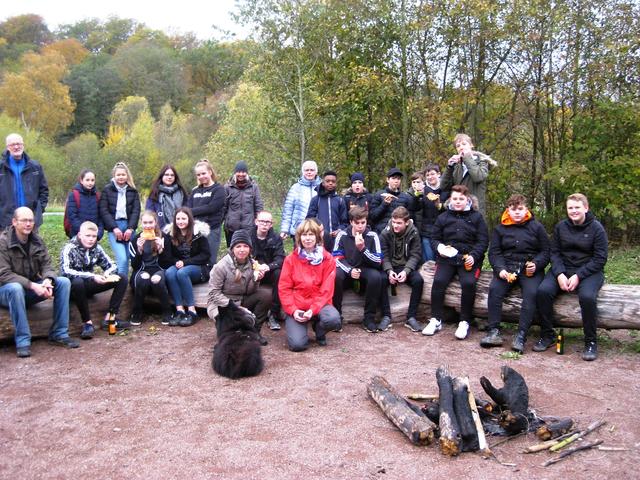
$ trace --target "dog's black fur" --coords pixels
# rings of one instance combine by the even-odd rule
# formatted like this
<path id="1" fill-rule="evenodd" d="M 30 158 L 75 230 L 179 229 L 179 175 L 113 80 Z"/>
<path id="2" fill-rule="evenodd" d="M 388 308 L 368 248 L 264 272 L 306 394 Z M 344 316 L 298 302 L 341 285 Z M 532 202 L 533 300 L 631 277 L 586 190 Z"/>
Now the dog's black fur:
<path id="1" fill-rule="evenodd" d="M 500 389 L 496 389 L 486 377 L 481 377 L 480 380 L 481 385 L 485 391 L 498 405 L 504 409 L 501 416 L 500 424 L 511 435 L 527 430 L 529 425 L 528 416 L 529 395 L 527 385 L 523 377 L 515 370 L 507 366 L 502 366 L 501 371 L 501 375 L 504 383 L 504 387 Z"/>
<path id="2" fill-rule="evenodd" d="M 217 342 L 214 348 L 212 363 L 213 370 L 220 375 L 233 379 L 258 375 L 263 369 L 264 365 L 261 353 L 261 346 L 259 342 L 259 337 L 255 330 L 255 316 L 247 310 L 237 306 L 233 301 L 226 307 L 219 307 L 216 323 L 217 337 Z"/>

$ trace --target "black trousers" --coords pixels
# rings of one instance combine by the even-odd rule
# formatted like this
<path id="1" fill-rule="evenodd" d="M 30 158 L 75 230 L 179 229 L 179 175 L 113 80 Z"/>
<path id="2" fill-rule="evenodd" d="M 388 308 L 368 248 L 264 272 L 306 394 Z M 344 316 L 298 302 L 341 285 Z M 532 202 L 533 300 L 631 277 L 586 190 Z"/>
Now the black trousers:
<path id="1" fill-rule="evenodd" d="M 138 271 L 133 278 L 134 300 L 133 313 L 139 314 L 142 313 L 145 296 L 150 292 L 159 299 L 163 314 L 170 313 L 170 304 L 168 291 L 165 279 L 164 270 L 160 269 L 153 272 Z M 155 274 L 161 277 L 159 282 L 153 283 L 151 279 Z M 147 273 L 149 278 L 143 278 L 142 273 Z"/>
<path id="2" fill-rule="evenodd" d="M 445 292 L 454 275 L 458 275 L 461 287 L 461 308 L 460 321 L 464 321 L 471 322 L 473 317 L 472 312 L 475 299 L 477 279 L 480 273 L 480 269 L 475 267 L 470 271 L 465 270 L 464 266 L 459 266 L 441 263 L 436 263 L 436 268 L 433 281 L 431 295 L 431 306 L 432 316 L 442 321 L 444 310 L 444 302 Z"/>
<path id="3" fill-rule="evenodd" d="M 604 274 L 599 272 L 580 280 L 577 288 L 577 292 L 581 309 L 585 343 L 590 342 L 596 342 L 597 338 L 597 295 L 604 282 Z M 540 316 L 542 337 L 551 337 L 554 335 L 553 326 L 553 304 L 557 295 L 562 292 L 558 284 L 557 279 L 553 273 L 549 271 L 544 278 L 538 289 L 537 296 L 537 306 Z"/>
<path id="4" fill-rule="evenodd" d="M 418 308 L 421 298 L 424 285 L 424 281 L 419 271 L 412 271 L 407 277 L 406 283 L 411 286 L 411 292 L 408 310 L 407 313 L 407 319 L 412 317 L 416 318 Z M 390 315 L 390 308 L 388 294 L 387 292 L 389 284 L 388 275 L 384 274 L 384 282 L 382 299 L 383 305 L 383 315 Z M 399 273 L 404 270 L 402 267 L 395 267 L 392 271 Z"/>
<path id="5" fill-rule="evenodd" d="M 365 292 L 364 315 L 364 319 L 373 323 L 378 308 L 382 308 L 381 295 L 383 288 L 385 275 L 383 271 L 371 268 L 362 268 L 360 278 L 361 286 L 361 290 Z M 342 308 L 343 294 L 345 286 L 352 286 L 354 281 L 349 274 L 345 273 L 342 269 L 337 268 L 333 300 L 333 305 L 342 315 Z"/>
<path id="6" fill-rule="evenodd" d="M 533 321 L 536 310 L 536 300 L 537 290 L 544 277 L 544 272 L 540 271 L 535 273 L 533 277 L 527 277 L 524 273 L 520 274 L 515 282 L 511 283 L 498 277 L 494 274 L 489 288 L 488 301 L 488 329 L 499 328 L 502 316 L 502 306 L 504 298 L 511 289 L 516 285 L 520 285 L 522 293 L 522 300 L 519 321 L 519 330 L 527 333 Z"/>
<path id="7" fill-rule="evenodd" d="M 281 307 L 278 291 L 278 286 L 281 270 L 282 269 L 278 268 L 273 270 L 269 270 L 265 275 L 261 281 L 261 284 L 268 284 L 272 285 L 272 291 L 271 312 L 276 319 L 278 319 Z"/>
<path id="8" fill-rule="evenodd" d="M 118 313 L 122 301 L 126 292 L 127 284 L 127 277 L 119 273 L 120 280 L 117 282 L 111 282 L 103 284 L 99 284 L 92 278 L 88 278 L 76 277 L 71 280 L 71 298 L 78 308 L 82 321 L 86 322 L 91 319 L 89 308 L 88 301 L 94 294 L 111 289 L 114 289 L 109 302 L 109 312 L 114 314 Z"/>

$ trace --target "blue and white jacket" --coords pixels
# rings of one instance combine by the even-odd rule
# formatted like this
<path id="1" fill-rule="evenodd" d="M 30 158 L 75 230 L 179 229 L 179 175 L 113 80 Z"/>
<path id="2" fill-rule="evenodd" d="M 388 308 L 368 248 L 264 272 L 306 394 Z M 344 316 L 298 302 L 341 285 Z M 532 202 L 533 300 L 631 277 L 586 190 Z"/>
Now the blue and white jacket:
<path id="1" fill-rule="evenodd" d="M 301 176 L 297 183 L 291 186 L 287 195 L 282 211 L 282 218 L 280 231 L 288 234 L 292 236 L 295 235 L 296 230 L 299 225 L 306 217 L 311 199 L 317 195 L 316 188 L 321 182 L 320 178 L 318 177 L 311 181 L 307 180 Z"/>

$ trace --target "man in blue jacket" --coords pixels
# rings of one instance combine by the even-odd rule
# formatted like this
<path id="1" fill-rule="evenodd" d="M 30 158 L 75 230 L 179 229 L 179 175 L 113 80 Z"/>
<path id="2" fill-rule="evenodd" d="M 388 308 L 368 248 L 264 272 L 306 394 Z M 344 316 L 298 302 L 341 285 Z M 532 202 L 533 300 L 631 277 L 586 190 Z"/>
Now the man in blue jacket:
<path id="1" fill-rule="evenodd" d="M 48 203 L 49 193 L 48 185 L 41 165 L 29 157 L 24 150 L 24 140 L 19 134 L 13 133 L 6 137 L 6 149 L 3 153 L 0 165 L 0 230 L 12 225 L 13 212 L 19 207 L 27 207 L 34 212 L 36 229 L 42 224 L 42 216 Z"/>
<path id="2" fill-rule="evenodd" d="M 321 222 L 324 227 L 324 246 L 327 251 L 332 252 L 335 238 L 339 231 L 346 229 L 348 222 L 348 217 L 346 204 L 343 197 L 337 194 L 336 190 L 337 182 L 337 172 L 328 169 L 323 175 L 322 183 L 317 188 L 318 195 L 313 197 L 310 203 L 306 218 L 316 218 Z"/>
<path id="3" fill-rule="evenodd" d="M 533 351 L 542 352 L 555 343 L 555 333 L 553 329 L 553 302 L 560 291 L 569 292 L 577 291 L 580 305 L 583 325 L 585 346 L 582 357 L 586 361 L 594 361 L 597 357 L 597 295 L 604 282 L 604 268 L 608 254 L 608 239 L 603 227 L 589 210 L 588 200 L 586 196 L 580 193 L 574 193 L 568 197 L 566 204 L 568 218 L 556 224 L 551 245 L 551 268 L 538 288 L 537 297 L 537 304 L 541 325 L 541 337 L 533 347 Z"/>

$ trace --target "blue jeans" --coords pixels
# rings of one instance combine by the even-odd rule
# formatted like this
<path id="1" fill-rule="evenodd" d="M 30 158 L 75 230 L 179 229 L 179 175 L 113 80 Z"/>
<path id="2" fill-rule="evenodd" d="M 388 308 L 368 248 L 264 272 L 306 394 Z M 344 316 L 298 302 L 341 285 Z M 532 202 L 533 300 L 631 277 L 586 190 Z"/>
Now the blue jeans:
<path id="1" fill-rule="evenodd" d="M 16 347 L 25 347 L 31 345 L 31 336 L 26 309 L 31 305 L 38 303 L 47 299 L 36 295 L 31 289 L 24 289 L 18 282 L 10 282 L 0 287 L 0 305 L 8 308 L 15 330 L 15 339 Z M 70 281 L 64 277 L 57 277 L 54 286 L 53 294 L 54 320 L 49 331 L 49 338 L 56 339 L 68 337 Z"/>
<path id="2" fill-rule="evenodd" d="M 217 262 L 217 256 L 221 241 L 221 225 L 215 228 L 211 228 L 209 235 L 207 238 L 210 250 L 210 261 L 211 265 L 215 265 Z"/>
<path id="3" fill-rule="evenodd" d="M 165 277 L 169 292 L 173 298 L 176 306 L 194 306 L 194 298 L 192 284 L 202 283 L 202 267 L 199 265 L 186 265 L 179 269 L 174 266 L 169 267 L 165 272 Z"/>
<path id="4" fill-rule="evenodd" d="M 128 276 L 129 262 L 128 242 L 118 242 L 114 233 L 109 231 L 108 236 L 110 245 L 115 256 L 115 260 L 117 265 L 117 273 Z M 127 220 L 116 220 L 117 227 L 124 233 L 127 229 L 128 225 Z"/>
<path id="5" fill-rule="evenodd" d="M 291 351 L 298 352 L 308 349 L 309 341 L 307 325 L 310 324 L 314 327 L 316 335 L 316 339 L 325 337 L 327 331 L 333 331 L 341 326 L 340 314 L 336 308 L 328 304 L 323 307 L 317 316 L 313 316 L 311 320 L 303 323 L 297 321 L 290 315 L 286 315 L 286 329 L 288 346 Z"/>
<path id="6" fill-rule="evenodd" d="M 422 241 L 423 259 L 426 262 L 435 260 L 435 255 L 432 248 L 430 241 L 430 239 L 426 237 L 422 237 L 421 240 Z"/>

